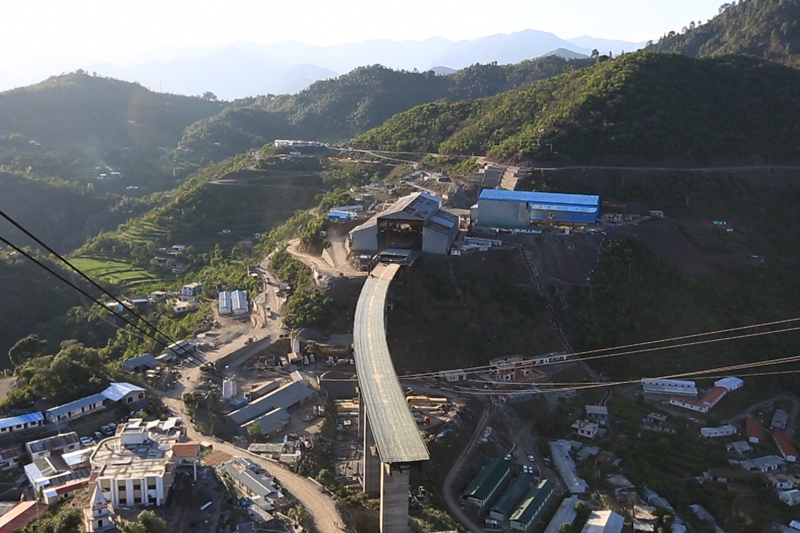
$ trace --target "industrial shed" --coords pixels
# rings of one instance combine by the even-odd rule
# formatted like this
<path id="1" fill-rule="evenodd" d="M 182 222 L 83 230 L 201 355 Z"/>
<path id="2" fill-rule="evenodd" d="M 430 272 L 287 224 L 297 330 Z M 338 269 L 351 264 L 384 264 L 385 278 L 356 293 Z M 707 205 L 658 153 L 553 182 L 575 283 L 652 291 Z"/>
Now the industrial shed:
<path id="1" fill-rule="evenodd" d="M 350 232 L 349 236 L 351 248 L 358 252 L 375 252 L 388 248 L 421 250 L 428 253 L 447 254 L 450 246 L 457 236 L 459 223 L 457 215 L 441 209 L 441 201 L 438 197 L 422 192 L 418 192 L 403 197 Z"/>
<path id="2" fill-rule="evenodd" d="M 595 195 L 578 195 L 572 194 L 485 189 L 481 192 L 478 202 L 471 210 L 470 216 L 473 224 L 483 227 L 519 229 L 525 229 L 536 223 L 557 223 L 579 225 L 595 224 L 600 217 L 600 197 Z"/>

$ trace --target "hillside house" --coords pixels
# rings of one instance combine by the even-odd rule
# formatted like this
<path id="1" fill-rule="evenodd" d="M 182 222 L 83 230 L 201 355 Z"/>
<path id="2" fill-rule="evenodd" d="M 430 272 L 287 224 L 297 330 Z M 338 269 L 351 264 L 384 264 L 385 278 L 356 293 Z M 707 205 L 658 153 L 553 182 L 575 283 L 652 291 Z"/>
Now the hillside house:
<path id="1" fill-rule="evenodd" d="M 797 452 L 795 447 L 786 433 L 782 431 L 773 431 L 772 436 L 781 454 L 786 461 L 792 463 L 797 461 Z"/>
<path id="2" fill-rule="evenodd" d="M 60 434 L 26 443 L 26 449 L 32 460 L 50 456 L 52 455 L 59 456 L 82 448 L 79 438 L 76 432 L 72 432 Z"/>
<path id="3" fill-rule="evenodd" d="M 491 504 L 500 493 L 511 476 L 510 462 L 495 458 L 490 461 L 473 480 L 462 495 L 461 499 L 482 509 Z"/>
<path id="4" fill-rule="evenodd" d="M 776 409 L 773 415 L 771 422 L 771 429 L 777 429 L 782 430 L 786 428 L 788 421 L 788 412 L 782 409 Z"/>
<path id="5" fill-rule="evenodd" d="M 0 418 L 0 434 L 24 431 L 33 428 L 38 428 L 44 426 L 45 416 L 40 412 L 34 412 L 10 417 Z"/>
<path id="6" fill-rule="evenodd" d="M 57 424 L 61 422 L 74 419 L 105 409 L 107 399 L 103 394 L 99 393 L 93 395 L 75 400 L 71 402 L 46 410 L 45 415 L 48 422 Z"/>
<path id="7" fill-rule="evenodd" d="M 776 470 L 782 467 L 784 463 L 784 459 L 773 455 L 768 456 L 742 461 L 740 462 L 740 466 L 746 470 L 751 471 L 756 471 L 764 473 Z"/>
<path id="8" fill-rule="evenodd" d="M 736 427 L 732 425 L 725 425 L 718 427 L 704 427 L 700 429 L 700 436 L 706 438 L 715 438 L 724 437 L 728 436 L 735 435 L 738 431 Z"/>
<path id="9" fill-rule="evenodd" d="M 586 437 L 584 438 L 594 439 L 597 434 L 599 430 L 599 425 L 595 423 L 584 420 L 576 420 L 571 426 L 575 434 L 580 437 Z"/>
<path id="10" fill-rule="evenodd" d="M 605 426 L 608 421 L 608 408 L 605 406 L 590 405 L 586 405 L 585 408 L 586 415 L 586 419 L 597 424 L 601 426 Z"/>
<path id="11" fill-rule="evenodd" d="M 748 437 L 748 441 L 751 443 L 756 444 L 760 443 L 764 438 L 763 428 L 762 424 L 759 420 L 750 418 L 746 422 L 746 429 Z"/>
<path id="12" fill-rule="evenodd" d="M 183 285 L 181 289 L 180 295 L 186 297 L 193 297 L 201 295 L 203 288 L 202 283 L 198 282 L 194 282 L 189 284 Z"/>
<path id="13" fill-rule="evenodd" d="M 18 444 L 13 444 L 0 448 L 0 470 L 7 470 L 19 466 L 20 460 L 23 454 L 23 448 Z"/>
<path id="14" fill-rule="evenodd" d="M 786 491 L 780 492 L 778 495 L 779 499 L 784 503 L 792 507 L 800 504 L 800 490 L 794 489 Z"/>
<path id="15" fill-rule="evenodd" d="M 689 396 L 696 397 L 698 393 L 695 382 L 691 381 L 660 379 L 654 379 L 642 378 L 643 393 L 648 394 L 665 394 L 683 396 Z"/>

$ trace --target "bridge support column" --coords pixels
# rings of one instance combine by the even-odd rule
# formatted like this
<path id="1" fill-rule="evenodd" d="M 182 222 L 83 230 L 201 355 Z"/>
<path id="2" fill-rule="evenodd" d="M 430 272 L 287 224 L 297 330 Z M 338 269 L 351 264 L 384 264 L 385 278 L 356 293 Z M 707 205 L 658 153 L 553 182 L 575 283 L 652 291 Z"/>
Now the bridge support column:
<path id="1" fill-rule="evenodd" d="M 363 466 L 362 470 L 363 474 L 362 482 L 364 491 L 371 499 L 380 496 L 381 476 L 381 463 L 379 458 L 375 441 L 369 422 L 369 418 L 363 401 L 361 401 L 359 417 L 362 417 L 363 439 Z"/>
<path id="2" fill-rule="evenodd" d="M 381 464 L 380 533 L 409 533 L 408 495 L 409 489 L 409 469 L 407 465 L 401 468 L 393 468 L 388 464 Z"/>

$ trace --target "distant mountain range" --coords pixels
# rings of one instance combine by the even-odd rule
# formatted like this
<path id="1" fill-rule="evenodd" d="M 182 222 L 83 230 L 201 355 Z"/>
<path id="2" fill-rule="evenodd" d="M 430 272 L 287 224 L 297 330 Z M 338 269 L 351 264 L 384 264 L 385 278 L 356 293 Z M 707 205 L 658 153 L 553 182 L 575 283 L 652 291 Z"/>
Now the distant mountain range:
<path id="1" fill-rule="evenodd" d="M 444 68 L 456 70 L 478 63 L 514 64 L 524 60 L 552 54 L 568 58 L 589 56 L 594 48 L 604 54 L 634 51 L 646 44 L 593 38 L 586 36 L 565 40 L 551 33 L 534 30 L 526 30 L 510 34 L 499 34 L 471 40 L 453 41 L 441 38 L 432 38 L 421 41 L 402 41 L 376 40 L 323 47 L 288 41 L 272 44 L 258 44 L 239 42 L 217 47 L 195 47 L 163 49 L 141 56 L 125 65 L 115 65 L 84 59 L 50 59 L 13 67 L 0 67 L 0 91 L 38 82 L 52 75 L 79 69 L 123 80 L 137 82 L 155 91 L 199 96 L 209 90 L 225 101 L 268 94 L 294 94 L 316 81 L 333 78 L 360 66 L 378 64 L 397 69 L 426 71 L 433 68 L 440 74 Z"/>

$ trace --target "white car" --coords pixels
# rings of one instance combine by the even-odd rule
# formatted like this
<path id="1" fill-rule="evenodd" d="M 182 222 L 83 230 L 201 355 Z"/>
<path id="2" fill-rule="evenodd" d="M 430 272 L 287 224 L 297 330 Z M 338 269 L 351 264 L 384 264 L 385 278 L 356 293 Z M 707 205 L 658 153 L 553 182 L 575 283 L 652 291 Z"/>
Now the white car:
<path id="1" fill-rule="evenodd" d="M 88 436 L 81 436 L 80 439 L 81 445 L 85 447 L 90 447 L 96 445 L 96 443 L 94 439 Z"/>

